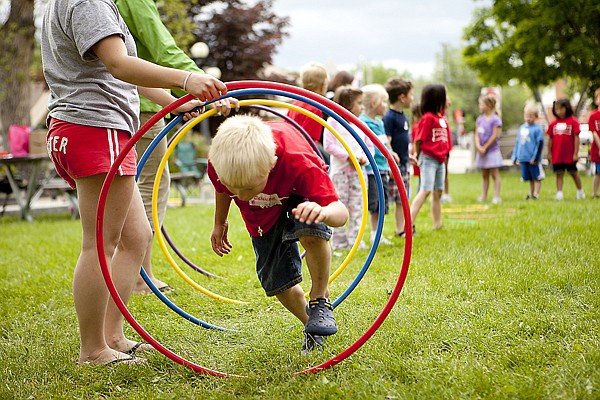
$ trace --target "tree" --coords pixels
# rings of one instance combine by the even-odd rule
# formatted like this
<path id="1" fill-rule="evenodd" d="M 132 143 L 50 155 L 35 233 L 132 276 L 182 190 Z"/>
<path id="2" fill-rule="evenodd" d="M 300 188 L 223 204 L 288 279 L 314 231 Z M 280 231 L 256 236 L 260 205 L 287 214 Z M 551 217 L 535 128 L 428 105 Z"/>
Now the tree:
<path id="1" fill-rule="evenodd" d="M 548 85 L 561 78 L 569 77 L 581 81 L 583 89 L 581 99 L 589 86 L 588 82 L 600 83 L 600 65 L 597 61 L 599 57 L 600 39 L 600 3 L 596 1 L 582 0 L 495 0 L 491 7 L 476 10 L 471 26 L 465 29 L 464 36 L 468 43 L 464 53 L 467 63 L 480 74 L 481 79 L 492 84 L 504 85 L 514 78 L 525 84 L 534 92 L 537 100 L 541 100 L 539 87 Z"/>
<path id="2" fill-rule="evenodd" d="M 190 12 L 196 26 L 193 32 L 196 36 L 196 40 L 205 42 L 210 47 L 210 53 L 204 61 L 205 65 L 219 67 L 222 74 L 221 79 L 224 81 L 259 78 L 262 70 L 268 65 L 272 63 L 272 57 L 277 47 L 288 34 L 285 29 L 289 24 L 289 18 L 278 16 L 271 11 L 273 0 L 259 0 L 251 4 L 237 0 L 226 0 L 218 2 L 205 2 L 191 7 Z"/>
<path id="3" fill-rule="evenodd" d="M 8 19 L 0 28 L 0 135 L 6 151 L 8 147 L 8 129 L 10 125 L 30 125 L 30 70 L 34 49 L 34 35 L 35 31 L 34 20 L 34 0 L 12 0 Z"/>

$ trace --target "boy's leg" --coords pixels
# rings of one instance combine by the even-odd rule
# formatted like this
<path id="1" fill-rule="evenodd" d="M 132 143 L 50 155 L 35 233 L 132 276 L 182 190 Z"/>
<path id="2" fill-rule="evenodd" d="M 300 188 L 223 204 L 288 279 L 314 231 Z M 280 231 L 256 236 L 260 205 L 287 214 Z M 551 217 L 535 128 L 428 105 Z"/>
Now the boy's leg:
<path id="1" fill-rule="evenodd" d="M 582 181 L 578 171 L 573 171 L 575 172 L 570 172 L 570 174 L 574 180 L 577 190 L 581 190 L 582 188 Z"/>
<path id="2" fill-rule="evenodd" d="M 276 297 L 280 303 L 296 317 L 301 321 L 303 325 L 307 325 L 308 317 L 306 310 L 306 306 L 307 304 L 304 293 L 300 285 L 296 285 L 291 288 L 283 292 L 276 295 Z"/>
<path id="3" fill-rule="evenodd" d="M 73 279 L 73 295 L 81 337 L 79 363 L 90 362 L 96 364 L 102 364 L 119 359 L 126 359 L 127 355 L 112 349 L 108 346 L 105 337 L 105 320 L 109 294 L 101 272 L 96 247 L 96 215 L 99 196 L 106 174 L 101 174 L 76 180 L 82 227 L 82 250 L 78 260 Z M 105 255 L 109 264 L 112 259 L 128 212 L 132 192 L 135 185 L 133 177 L 116 177 L 111 186 L 105 207 L 111 211 L 105 214 L 104 229 Z"/>
<path id="4" fill-rule="evenodd" d="M 564 175 L 564 171 L 561 171 L 556 173 L 556 186 L 557 192 L 562 192 L 563 190 Z"/>
<path id="5" fill-rule="evenodd" d="M 600 173 L 599 175 L 597 171 L 593 179 L 593 197 L 598 197 L 599 193 L 600 183 Z"/>
<path id="6" fill-rule="evenodd" d="M 442 227 L 442 221 L 441 202 L 441 198 L 443 191 L 441 190 L 434 190 L 432 198 L 432 206 L 433 228 L 434 230 L 438 229 Z"/>

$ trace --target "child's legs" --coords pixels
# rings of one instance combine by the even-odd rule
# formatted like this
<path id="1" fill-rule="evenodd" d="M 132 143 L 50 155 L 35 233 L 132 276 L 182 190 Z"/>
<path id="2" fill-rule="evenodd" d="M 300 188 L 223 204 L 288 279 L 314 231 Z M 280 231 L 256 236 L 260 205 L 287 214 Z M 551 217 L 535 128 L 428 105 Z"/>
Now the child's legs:
<path id="1" fill-rule="evenodd" d="M 76 180 L 82 226 L 82 250 L 78 260 L 74 275 L 73 286 L 74 301 L 79 324 L 81 339 L 80 362 L 97 359 L 102 351 L 108 350 L 104 331 L 108 297 L 108 291 L 100 269 L 96 246 L 96 212 L 100 191 L 106 174 L 101 174 Z M 112 259 L 120 237 L 124 222 L 129 211 L 131 197 L 135 184 L 133 176 L 115 178 L 108 195 L 105 209 L 111 210 L 105 214 L 104 227 L 105 256 L 112 269 Z M 113 276 L 116 284 L 122 285 L 121 278 Z M 141 231 L 140 236 L 148 238 L 148 232 Z M 143 257 L 143 248 L 140 252 Z M 134 275 L 131 280 L 133 283 Z"/>
<path id="2" fill-rule="evenodd" d="M 354 215 L 349 203 L 351 198 L 349 183 L 350 177 L 345 171 L 341 170 L 335 172 L 331 177 L 341 202 L 345 205 L 349 213 L 348 226 L 333 228 L 333 232 L 331 242 L 334 249 L 343 248 L 349 246 L 350 230 L 350 225 L 353 219 Z"/>
<path id="3" fill-rule="evenodd" d="M 315 236 L 301 236 L 300 242 L 306 251 L 305 257 L 308 269 L 311 276 L 311 289 L 309 293 L 310 299 L 323 298 L 329 298 L 329 292 L 328 283 L 331 261 L 331 250 L 326 239 Z"/>
<path id="4" fill-rule="evenodd" d="M 593 178 L 593 196 L 598 196 L 598 192 L 600 187 L 600 163 L 597 163 L 595 169 L 595 174 Z"/>
<path id="5" fill-rule="evenodd" d="M 500 198 L 501 180 L 500 175 L 499 168 L 492 168 L 491 170 L 490 168 L 490 173 L 493 179 L 494 183 L 494 197 Z"/>
<path id="6" fill-rule="evenodd" d="M 564 178 L 564 171 L 559 171 L 561 172 L 556 172 L 556 188 L 558 192 L 562 192 L 563 188 Z"/>
<path id="7" fill-rule="evenodd" d="M 482 199 L 484 200 L 487 198 L 489 186 L 489 182 L 490 170 L 488 169 L 483 169 L 481 170 L 482 174 Z"/>
<path id="8" fill-rule="evenodd" d="M 579 190 L 583 189 L 582 188 L 582 183 L 581 178 L 577 170 L 573 171 L 569 171 L 569 173 L 573 179 L 576 185 L 576 188 Z"/>
<path id="9" fill-rule="evenodd" d="M 434 190 L 432 198 L 432 209 L 433 229 L 441 228 L 442 224 L 441 201 L 441 199 L 443 192 L 442 190 Z"/>
<path id="10" fill-rule="evenodd" d="M 539 196 L 541 189 L 541 180 L 535 180 L 537 181 L 532 181 L 533 185 L 533 190 L 532 194 Z"/>
<path id="11" fill-rule="evenodd" d="M 362 192 L 362 186 L 358 175 L 354 169 L 349 177 L 348 184 L 349 189 L 348 193 L 346 206 L 349 213 L 347 237 L 350 245 L 357 239 L 360 229 L 364 212 L 364 208 Z"/>
<path id="12" fill-rule="evenodd" d="M 528 181 L 529 185 L 529 195 L 533 195 L 536 194 L 535 187 L 535 182 L 537 181 L 530 180 Z"/>
<path id="13" fill-rule="evenodd" d="M 279 302 L 289 311 L 302 322 L 305 326 L 308 320 L 308 316 L 306 312 L 306 306 L 307 304 L 304 292 L 300 285 L 298 284 L 280 293 L 275 295 Z"/>
<path id="14" fill-rule="evenodd" d="M 415 224 L 415 221 L 418 214 L 421 208 L 432 191 L 421 189 L 414 198 L 410 208 L 411 212 L 411 217 L 413 225 Z"/>
<path id="15" fill-rule="evenodd" d="M 139 276 L 140 267 L 146 252 L 152 241 L 152 234 L 150 226 L 145 214 L 142 199 L 135 185 L 130 196 L 131 200 L 118 245 L 111 261 L 111 271 L 115 286 L 123 302 L 127 304 L 134 285 Z M 108 302 L 105 330 L 105 337 L 110 347 L 121 351 L 130 349 L 133 344 L 125 338 L 123 331 L 123 316 L 111 297 Z"/>

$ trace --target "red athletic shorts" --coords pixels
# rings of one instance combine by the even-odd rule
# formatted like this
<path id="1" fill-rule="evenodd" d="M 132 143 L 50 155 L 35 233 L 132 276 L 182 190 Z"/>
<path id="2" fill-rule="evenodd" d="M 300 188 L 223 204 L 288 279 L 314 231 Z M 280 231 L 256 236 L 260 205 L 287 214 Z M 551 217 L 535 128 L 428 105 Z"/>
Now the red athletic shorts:
<path id="1" fill-rule="evenodd" d="M 75 179 L 91 176 L 108 172 L 116 159 L 130 138 L 130 134 L 125 131 L 106 128 L 100 128 L 70 123 L 52 118 L 47 136 L 47 144 L 48 152 L 58 174 L 69 183 L 71 187 L 75 188 Z M 117 172 L 118 176 L 136 175 L 137 153 L 133 147 L 120 165 Z"/>

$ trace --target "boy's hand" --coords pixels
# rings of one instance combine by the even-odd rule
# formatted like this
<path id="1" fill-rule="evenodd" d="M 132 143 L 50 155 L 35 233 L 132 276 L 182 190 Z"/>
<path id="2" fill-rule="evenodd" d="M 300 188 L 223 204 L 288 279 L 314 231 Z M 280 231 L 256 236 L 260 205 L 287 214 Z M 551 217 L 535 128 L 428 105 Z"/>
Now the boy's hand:
<path id="1" fill-rule="evenodd" d="M 318 204 L 314 202 L 307 201 L 300 204 L 295 208 L 291 211 L 295 218 L 299 220 L 300 222 L 308 224 L 318 223 L 322 222 L 326 219 L 327 215 L 323 207 Z"/>
<path id="2" fill-rule="evenodd" d="M 230 113 L 232 108 L 235 108 L 236 111 L 239 110 L 240 105 L 239 104 L 239 100 L 235 98 L 227 98 L 215 102 L 211 104 L 218 112 L 220 114 L 227 117 Z"/>
<path id="3" fill-rule="evenodd" d="M 177 115 L 184 112 L 183 120 L 186 121 L 198 117 L 204 110 L 204 103 L 196 99 L 188 102 L 179 107 L 172 111 L 172 114 Z"/>
<path id="4" fill-rule="evenodd" d="M 230 253 L 232 246 L 228 239 L 228 223 L 227 221 L 222 225 L 215 225 L 211 234 L 211 245 L 213 250 L 218 256 L 222 257 L 222 256 Z"/>
<path id="5" fill-rule="evenodd" d="M 208 74 L 191 73 L 187 79 L 184 90 L 193 95 L 202 101 L 213 100 L 227 93 L 227 88 L 224 83 Z"/>

